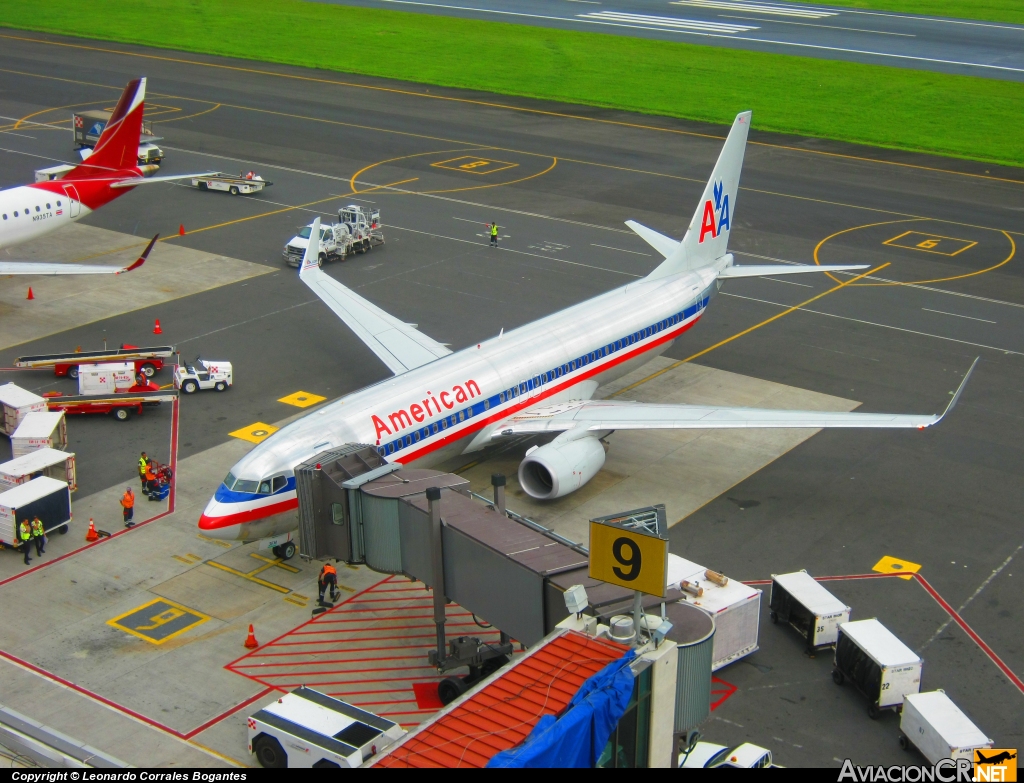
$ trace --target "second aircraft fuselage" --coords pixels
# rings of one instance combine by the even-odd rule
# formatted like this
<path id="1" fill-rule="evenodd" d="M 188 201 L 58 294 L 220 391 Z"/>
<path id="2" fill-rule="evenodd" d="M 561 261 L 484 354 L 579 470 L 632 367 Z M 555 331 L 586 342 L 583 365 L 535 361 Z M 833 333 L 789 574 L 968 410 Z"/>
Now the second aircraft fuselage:
<path id="1" fill-rule="evenodd" d="M 201 517 L 199 526 L 206 534 L 220 538 L 250 540 L 283 534 L 297 527 L 294 467 L 319 453 L 350 443 L 374 444 L 387 461 L 423 467 L 486 446 L 498 425 L 513 413 L 565 400 L 590 398 L 598 386 L 622 376 L 660 354 L 699 319 L 716 289 L 714 270 L 707 269 L 654 280 L 642 279 L 339 399 L 285 427 L 260 444 L 234 466 Z"/>

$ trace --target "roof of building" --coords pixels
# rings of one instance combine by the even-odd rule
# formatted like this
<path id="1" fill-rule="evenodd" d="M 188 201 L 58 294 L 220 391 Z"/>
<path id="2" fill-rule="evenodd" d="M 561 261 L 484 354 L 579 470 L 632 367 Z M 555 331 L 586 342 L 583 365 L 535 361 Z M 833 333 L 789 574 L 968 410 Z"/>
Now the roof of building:
<path id="1" fill-rule="evenodd" d="M 569 631 L 548 641 L 518 660 L 483 688 L 429 722 L 375 762 L 373 766 L 400 767 L 483 768 L 496 753 L 520 745 L 543 715 L 558 713 L 566 707 L 585 680 L 627 652 L 628 647 L 603 639 L 596 639 L 574 631 Z"/>

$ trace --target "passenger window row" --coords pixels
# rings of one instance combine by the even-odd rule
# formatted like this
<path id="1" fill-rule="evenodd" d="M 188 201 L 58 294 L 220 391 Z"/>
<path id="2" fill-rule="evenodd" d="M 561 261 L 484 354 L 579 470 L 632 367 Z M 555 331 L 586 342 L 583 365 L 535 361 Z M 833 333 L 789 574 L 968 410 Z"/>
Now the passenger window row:
<path id="1" fill-rule="evenodd" d="M 600 359 L 623 350 L 651 336 L 671 328 L 696 314 L 708 303 L 705 297 L 681 312 L 555 368 L 523 381 L 485 400 L 469 405 L 463 410 L 379 446 L 377 451 L 384 456 L 393 454 L 474 416 L 480 415 L 494 405 L 499 405 L 512 400 Z"/>
<path id="2" fill-rule="evenodd" d="M 30 208 L 23 209 L 25 216 L 30 215 Z M 4 220 L 8 220 L 8 214 L 3 212 L 2 219 Z M 13 213 L 13 217 L 19 217 L 19 211 L 15 210 Z M 52 208 L 50 203 L 46 203 L 45 207 L 48 210 Z M 36 205 L 35 212 L 41 212 L 41 207 Z M 61 201 L 56 201 L 57 207 L 61 207 L 62 203 Z"/>

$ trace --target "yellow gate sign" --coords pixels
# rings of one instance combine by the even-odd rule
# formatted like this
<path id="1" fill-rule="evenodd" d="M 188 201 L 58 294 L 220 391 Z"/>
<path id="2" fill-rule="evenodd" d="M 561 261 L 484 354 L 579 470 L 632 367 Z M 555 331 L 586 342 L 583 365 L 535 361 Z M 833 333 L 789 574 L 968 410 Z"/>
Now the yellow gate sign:
<path id="1" fill-rule="evenodd" d="M 639 527 L 626 527 L 620 522 L 614 523 L 592 520 L 590 526 L 590 543 L 589 576 L 595 579 L 652 595 L 664 597 L 666 592 L 668 540 Z"/>

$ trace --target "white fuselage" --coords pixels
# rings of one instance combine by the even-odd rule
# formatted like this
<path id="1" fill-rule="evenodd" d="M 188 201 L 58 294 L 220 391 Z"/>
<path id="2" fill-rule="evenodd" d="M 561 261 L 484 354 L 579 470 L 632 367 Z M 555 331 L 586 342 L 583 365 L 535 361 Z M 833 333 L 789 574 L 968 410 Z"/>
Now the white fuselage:
<path id="1" fill-rule="evenodd" d="M 703 269 L 654 280 L 640 280 L 339 399 L 279 430 L 231 468 L 232 488 L 222 484 L 198 523 L 207 535 L 230 539 L 252 540 L 285 533 L 297 527 L 294 467 L 319 453 L 349 443 L 374 444 L 388 461 L 427 466 L 449 457 L 485 447 L 499 424 L 513 413 L 563 400 L 590 398 L 598 386 L 618 378 L 660 354 L 701 317 L 710 297 L 717 291 L 714 269 Z"/>
<path id="2" fill-rule="evenodd" d="M 22 243 L 69 224 L 88 214 L 90 210 L 79 201 L 73 185 L 67 186 L 74 195 L 58 195 L 48 190 L 31 186 L 19 186 L 0 191 L 0 248 Z"/>

